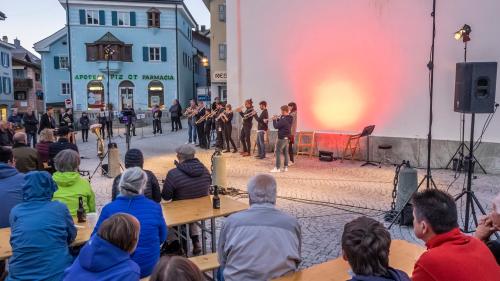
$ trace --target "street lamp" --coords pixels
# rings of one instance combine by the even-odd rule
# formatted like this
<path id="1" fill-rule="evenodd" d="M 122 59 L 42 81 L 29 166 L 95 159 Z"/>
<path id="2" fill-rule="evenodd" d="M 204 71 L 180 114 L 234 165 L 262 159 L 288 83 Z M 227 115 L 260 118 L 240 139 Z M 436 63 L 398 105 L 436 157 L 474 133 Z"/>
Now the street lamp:
<path id="1" fill-rule="evenodd" d="M 116 52 L 117 51 L 113 49 L 112 50 L 111 45 L 106 45 L 104 49 L 105 59 L 106 59 L 107 81 L 107 106 L 106 104 L 108 111 L 108 118 L 111 118 L 110 99 L 110 72 L 109 63 L 112 58 L 112 57 Z M 111 135 L 108 131 L 108 143 L 111 143 Z"/>

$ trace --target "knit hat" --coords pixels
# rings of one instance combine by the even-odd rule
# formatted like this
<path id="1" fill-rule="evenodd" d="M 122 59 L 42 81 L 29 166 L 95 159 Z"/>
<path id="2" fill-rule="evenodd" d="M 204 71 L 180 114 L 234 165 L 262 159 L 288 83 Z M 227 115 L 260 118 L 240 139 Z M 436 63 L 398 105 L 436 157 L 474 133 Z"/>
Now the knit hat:
<path id="1" fill-rule="evenodd" d="M 142 168 L 144 163 L 144 160 L 142 152 L 138 149 L 131 149 L 126 153 L 125 158 L 125 168 L 138 167 Z"/>

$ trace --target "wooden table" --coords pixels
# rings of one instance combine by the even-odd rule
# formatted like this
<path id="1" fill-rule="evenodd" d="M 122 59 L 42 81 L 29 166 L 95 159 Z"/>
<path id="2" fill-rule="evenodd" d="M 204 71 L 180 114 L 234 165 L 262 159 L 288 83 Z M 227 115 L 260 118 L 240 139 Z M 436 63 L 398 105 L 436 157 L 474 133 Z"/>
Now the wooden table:
<path id="1" fill-rule="evenodd" d="M 313 266 L 309 268 L 275 279 L 275 281 L 304 281 L 308 280 L 321 281 L 344 281 L 350 279 L 348 272 L 350 268 L 349 264 L 340 257 L 337 259 Z M 422 247 L 403 240 L 392 240 L 389 261 L 391 267 L 402 270 L 411 276 L 415 262 L 426 249 Z"/>

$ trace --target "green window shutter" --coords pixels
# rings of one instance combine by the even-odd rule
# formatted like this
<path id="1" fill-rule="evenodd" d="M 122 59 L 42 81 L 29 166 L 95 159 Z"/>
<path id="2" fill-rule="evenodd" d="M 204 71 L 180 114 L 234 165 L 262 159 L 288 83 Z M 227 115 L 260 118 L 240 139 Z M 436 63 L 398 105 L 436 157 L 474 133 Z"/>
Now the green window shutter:
<path id="1" fill-rule="evenodd" d="M 103 10 L 99 10 L 99 25 L 105 25 L 105 11 Z"/>
<path id="2" fill-rule="evenodd" d="M 134 12 L 130 12 L 130 25 L 132 26 L 136 26 L 136 13 Z"/>
<path id="3" fill-rule="evenodd" d="M 81 9 L 79 11 L 80 24 L 83 25 L 87 24 L 86 23 L 86 14 L 85 10 Z"/>
<path id="4" fill-rule="evenodd" d="M 117 26 L 117 11 L 112 11 L 112 24 L 113 26 Z"/>
<path id="5" fill-rule="evenodd" d="M 166 62 L 167 60 L 167 51 L 166 47 L 161 47 L 161 60 L 162 62 Z"/>
<path id="6" fill-rule="evenodd" d="M 147 47 L 143 47 L 143 61 L 149 61 L 149 48 Z"/>
<path id="7" fill-rule="evenodd" d="M 54 68 L 56 69 L 60 69 L 59 58 L 58 56 L 54 56 Z"/>
<path id="8" fill-rule="evenodd" d="M 3 66 L 4 64 L 4 53 L 2 52 L 0 52 L 0 66 Z M 0 81 L 1 83 L 1 78 Z M 1 94 L 1 90 L 0 92 Z"/>
<path id="9" fill-rule="evenodd" d="M 3 82 L 2 84 L 3 77 L 0 76 L 0 94 L 4 93 L 3 92 L 3 86 L 2 88 Z"/>

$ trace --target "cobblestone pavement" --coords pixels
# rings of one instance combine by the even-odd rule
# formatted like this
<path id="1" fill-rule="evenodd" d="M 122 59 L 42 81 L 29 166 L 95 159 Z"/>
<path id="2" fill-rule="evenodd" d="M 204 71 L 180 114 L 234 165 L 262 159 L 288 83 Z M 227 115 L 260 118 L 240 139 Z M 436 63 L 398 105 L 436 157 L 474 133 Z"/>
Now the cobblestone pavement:
<path id="1" fill-rule="evenodd" d="M 302 228 L 303 250 L 303 260 L 301 267 L 308 267 L 340 256 L 340 240 L 344 224 L 361 215 L 370 216 L 383 221 L 384 212 L 390 209 L 391 195 L 393 187 L 394 167 L 361 167 L 359 162 L 319 162 L 316 158 L 298 157 L 296 165 L 289 168 L 289 172 L 275 175 L 278 183 L 278 208 L 298 218 Z M 187 140 L 187 130 L 172 132 L 166 130 L 163 136 L 152 136 L 151 128 L 137 129 L 138 136 L 133 138 L 131 147 L 141 149 L 145 156 L 145 168 L 153 171 L 160 180 L 165 177 L 167 171 L 174 167 L 175 148 Z M 248 178 L 258 173 L 268 173 L 273 166 L 273 155 L 269 154 L 266 160 L 257 160 L 250 157 L 243 158 L 235 154 L 225 154 L 227 158 L 228 185 L 245 191 Z M 473 181 L 474 189 L 479 200 L 487 210 L 494 195 L 500 191 L 498 187 L 500 176 L 477 174 L 478 178 Z M 432 175 L 439 189 L 449 189 L 451 194 L 458 194 L 464 183 L 464 175 L 455 180 L 453 172 L 445 170 L 434 170 Z M 112 180 L 97 174 L 92 180 L 92 186 L 96 194 L 96 203 L 99 210 L 110 201 Z M 81 169 L 93 171 L 97 164 L 95 142 L 93 138 L 89 143 L 78 143 L 83 157 Z M 414 243 L 423 244 L 414 237 L 412 229 L 396 225 L 390 231 L 393 239 L 403 239 Z M 211 151 L 200 150 L 197 157 L 210 168 Z M 115 137 L 113 141 L 118 143 L 123 158 L 125 151 L 124 138 Z M 425 170 L 419 170 L 419 179 L 424 175 Z M 247 200 L 243 194 L 238 200 Z"/>

